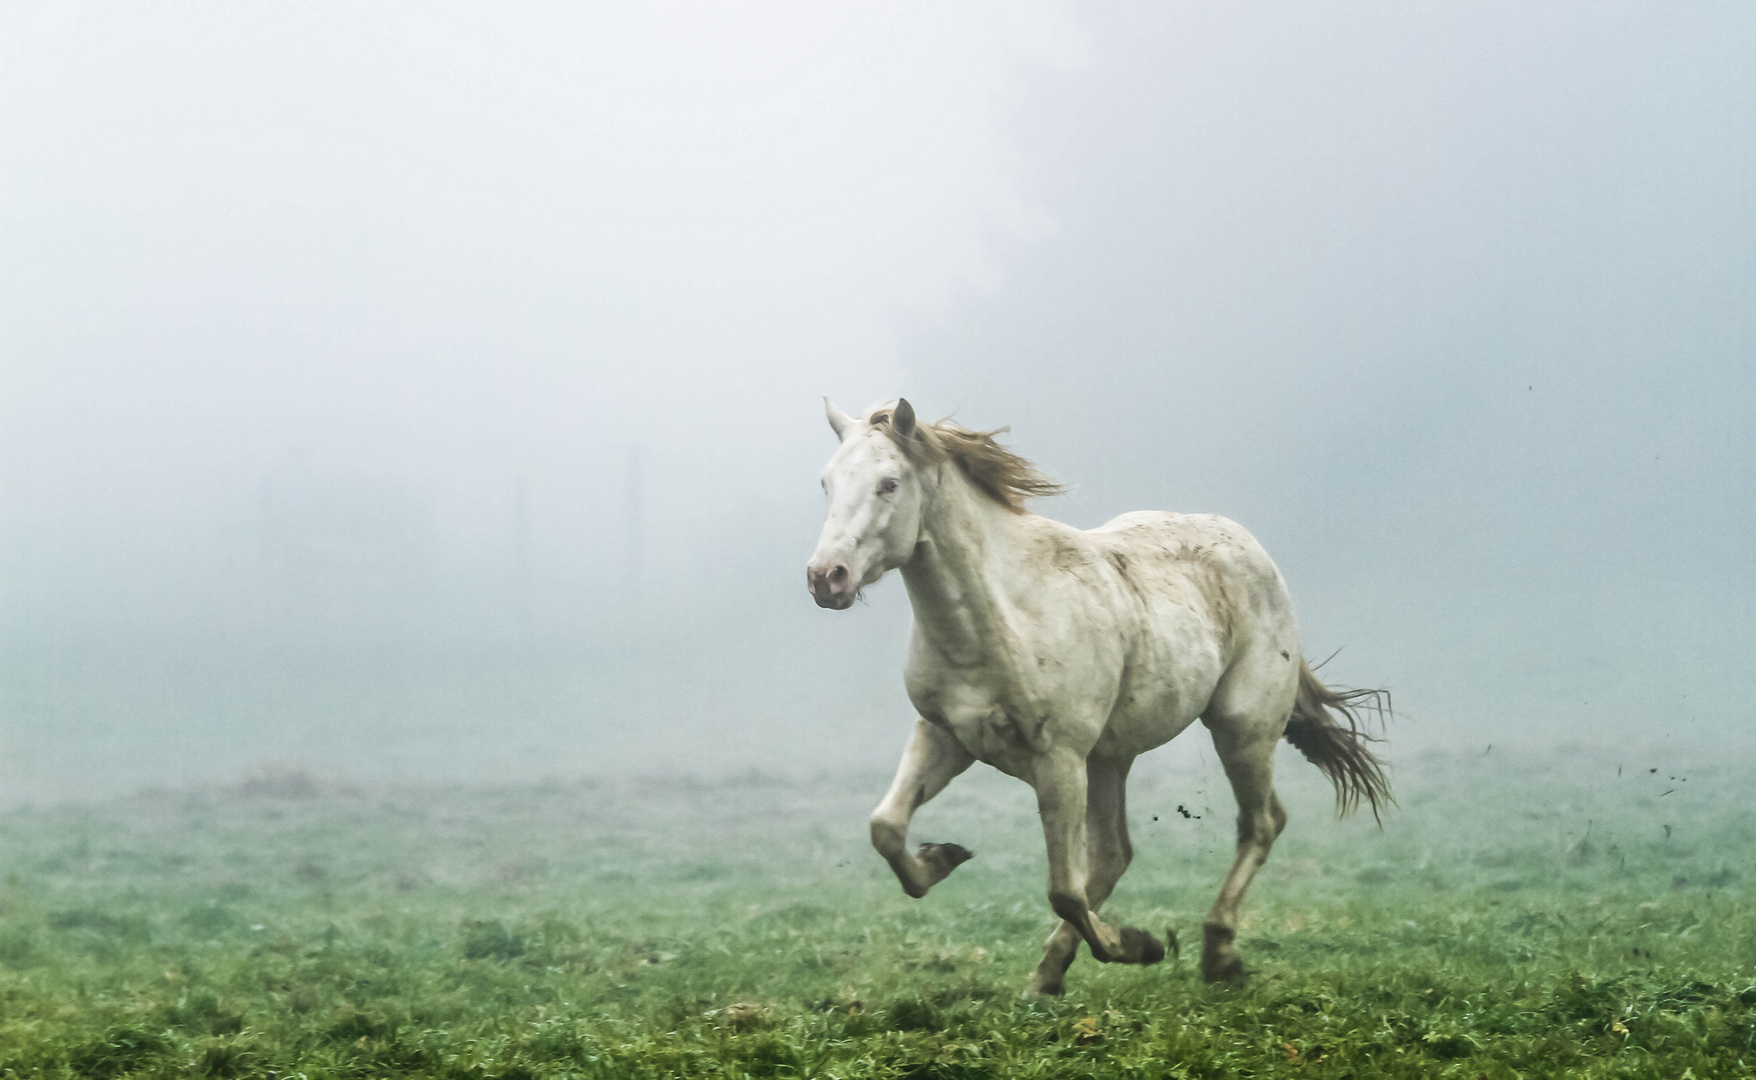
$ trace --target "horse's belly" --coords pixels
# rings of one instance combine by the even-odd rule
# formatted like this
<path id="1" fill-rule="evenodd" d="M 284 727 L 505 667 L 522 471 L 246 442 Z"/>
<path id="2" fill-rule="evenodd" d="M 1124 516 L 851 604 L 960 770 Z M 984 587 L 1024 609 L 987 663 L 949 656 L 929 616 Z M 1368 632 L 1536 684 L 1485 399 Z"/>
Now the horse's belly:
<path id="1" fill-rule="evenodd" d="M 1161 628 L 1133 657 L 1095 753 L 1107 756 L 1132 757 L 1162 745 L 1187 729 L 1204 711 L 1224 670 L 1224 658 L 1215 640 L 1195 627 L 1172 622 Z"/>
<path id="2" fill-rule="evenodd" d="M 1173 701 L 1140 704 L 1132 708 L 1119 708 L 1111 717 L 1092 753 L 1101 757 L 1132 758 L 1167 743 L 1188 728 L 1199 717 L 1199 708 L 1191 710 Z"/>

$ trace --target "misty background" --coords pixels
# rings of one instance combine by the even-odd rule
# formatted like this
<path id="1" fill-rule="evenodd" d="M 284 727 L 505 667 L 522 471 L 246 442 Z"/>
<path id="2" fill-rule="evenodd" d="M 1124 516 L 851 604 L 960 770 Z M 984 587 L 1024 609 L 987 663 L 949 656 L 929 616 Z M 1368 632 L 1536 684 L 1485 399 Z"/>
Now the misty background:
<path id="1" fill-rule="evenodd" d="M 1012 429 L 1011 444 L 1075 488 L 1037 510 L 1088 527 L 1133 508 L 1223 512 L 1254 531 L 1287 575 L 1312 656 L 1336 683 L 1392 687 L 1400 715 L 1390 752 L 1518 739 L 1536 745 L 1668 737 L 1749 748 L 1756 589 L 1749 566 L 1756 393 L 1756 8 L 1731 4 L 881 4 L 165 5 L 12 3 L 0 23 L 0 800 L 48 800 L 228 778 L 273 760 L 348 779 L 508 779 L 611 773 L 829 772 L 890 766 L 912 718 L 899 674 L 910 612 L 893 578 L 846 615 L 815 609 L 802 581 L 823 513 L 815 476 L 833 448 L 819 395 L 853 410 L 902 393 L 926 416 Z"/>

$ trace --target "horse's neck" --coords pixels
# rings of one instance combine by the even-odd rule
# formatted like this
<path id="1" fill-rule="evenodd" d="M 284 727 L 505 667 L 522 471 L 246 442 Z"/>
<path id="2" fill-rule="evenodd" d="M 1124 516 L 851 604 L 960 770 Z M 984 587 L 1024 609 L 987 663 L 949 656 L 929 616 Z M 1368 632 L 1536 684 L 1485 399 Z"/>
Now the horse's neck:
<path id="1" fill-rule="evenodd" d="M 954 462 L 939 465 L 939 480 L 923 506 L 922 539 L 910 561 L 902 569 L 919 631 L 942 652 L 958 657 L 992 656 L 1007 636 L 1005 588 L 1021 567 L 1019 534 L 1021 519 L 975 488 Z"/>

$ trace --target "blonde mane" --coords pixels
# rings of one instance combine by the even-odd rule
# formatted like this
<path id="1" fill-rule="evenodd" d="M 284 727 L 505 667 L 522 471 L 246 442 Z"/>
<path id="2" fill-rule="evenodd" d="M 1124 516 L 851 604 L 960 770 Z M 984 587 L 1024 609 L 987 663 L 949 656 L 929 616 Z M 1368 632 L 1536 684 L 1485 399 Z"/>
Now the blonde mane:
<path id="1" fill-rule="evenodd" d="M 998 442 L 996 436 L 1009 431 L 1007 427 L 986 431 L 970 430 L 947 419 L 931 423 L 918 422 L 911 436 L 903 437 L 893 428 L 891 405 L 874 410 L 867 420 L 869 426 L 881 430 L 911 458 L 931 462 L 953 460 L 975 486 L 1004 507 L 1016 513 L 1024 513 L 1026 499 L 1062 494 L 1067 488 L 1049 477 L 1029 461 Z"/>

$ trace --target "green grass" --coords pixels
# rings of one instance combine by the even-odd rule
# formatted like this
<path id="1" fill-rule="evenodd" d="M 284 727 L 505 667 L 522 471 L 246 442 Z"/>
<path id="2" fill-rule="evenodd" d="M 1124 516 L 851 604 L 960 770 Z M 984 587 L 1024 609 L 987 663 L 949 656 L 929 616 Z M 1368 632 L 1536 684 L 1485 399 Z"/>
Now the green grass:
<path id="1" fill-rule="evenodd" d="M 1404 807 L 1385 822 L 1333 822 L 1317 775 L 1291 754 L 1280 766 L 1293 823 L 1252 892 L 1239 942 L 1251 975 L 1241 987 L 1206 987 L 1193 968 L 1201 918 L 1229 857 L 1230 805 L 1212 770 L 1142 764 L 1132 791 L 1137 861 L 1110 906 L 1117 920 L 1179 932 L 1186 956 L 1149 970 L 1076 963 L 1065 1000 L 1025 1002 L 1017 996 L 1051 926 L 1030 794 L 1013 780 L 972 772 L 922 815 L 916 836 L 962 841 L 979 854 L 924 901 L 907 901 L 865 842 L 864 816 L 885 778 L 554 784 L 515 789 L 312 790 L 290 782 L 134 797 L 90 807 L 15 811 L 0 817 L 0 1076 L 440 1077 L 879 1076 L 1723 1077 L 1756 1074 L 1756 818 L 1746 809 L 1756 769 L 1727 759 L 1687 773 L 1601 757 L 1568 767 L 1517 767 L 1491 755 L 1419 758 L 1396 776 Z"/>

